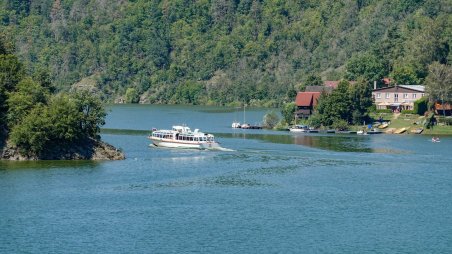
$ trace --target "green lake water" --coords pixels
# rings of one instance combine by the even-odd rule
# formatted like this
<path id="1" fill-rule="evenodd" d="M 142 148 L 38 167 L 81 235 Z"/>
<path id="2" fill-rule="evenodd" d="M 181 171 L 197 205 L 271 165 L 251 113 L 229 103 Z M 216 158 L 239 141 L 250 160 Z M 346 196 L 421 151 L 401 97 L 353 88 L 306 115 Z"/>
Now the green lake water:
<path id="1" fill-rule="evenodd" d="M 134 105 L 115 105 L 110 108 L 102 138 L 125 152 L 127 159 L 123 161 L 91 162 L 59 161 L 24 162 L 0 162 L 0 253 L 452 253 L 452 138 L 442 137 L 440 143 L 431 143 L 428 136 L 400 135 L 373 135 L 297 134 L 264 130 L 234 130 L 229 127 L 234 120 L 243 121 L 243 110 L 209 107 Z M 151 128 L 169 128 L 175 124 L 183 124 L 214 134 L 223 147 L 234 150 L 230 152 L 164 149 L 150 147 L 146 135 Z M 246 109 L 246 122 L 259 124 L 267 110 L 263 109 Z"/>

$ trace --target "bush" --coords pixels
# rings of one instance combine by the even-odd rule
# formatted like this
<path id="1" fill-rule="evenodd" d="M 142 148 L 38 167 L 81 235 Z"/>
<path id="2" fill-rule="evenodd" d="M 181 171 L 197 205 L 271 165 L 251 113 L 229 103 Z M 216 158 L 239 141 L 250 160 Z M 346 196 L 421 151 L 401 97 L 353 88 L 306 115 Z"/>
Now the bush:
<path id="1" fill-rule="evenodd" d="M 266 114 L 265 115 L 263 121 L 263 127 L 265 128 L 272 129 L 276 126 L 279 121 L 279 117 L 277 113 L 273 110 Z"/>
<path id="2" fill-rule="evenodd" d="M 333 122 L 332 128 L 340 131 L 344 131 L 349 129 L 349 127 L 348 123 L 344 120 L 337 120 Z"/>
<path id="3" fill-rule="evenodd" d="M 428 109 L 428 97 L 425 96 L 425 97 L 419 99 L 414 102 L 414 110 L 413 108 L 414 113 L 420 115 L 424 115 L 424 114 Z"/>
<path id="4" fill-rule="evenodd" d="M 440 117 L 438 120 L 438 122 L 440 122 L 444 124 L 445 125 L 452 125 L 452 119 L 451 117 L 447 117 L 443 118 L 445 117 Z"/>
<path id="5" fill-rule="evenodd" d="M 283 107 L 281 111 L 281 113 L 285 122 L 289 124 L 294 121 L 294 116 L 296 109 L 297 108 L 295 103 L 294 102 L 290 102 L 283 105 Z"/>
<path id="6" fill-rule="evenodd" d="M 417 113 L 413 110 L 402 110 L 401 113 L 404 114 L 415 114 Z"/>
<path id="7" fill-rule="evenodd" d="M 321 127 L 322 123 L 322 120 L 320 115 L 318 114 L 313 114 L 315 115 L 311 115 L 311 116 L 308 120 L 308 124 L 310 127 L 317 128 Z"/>
<path id="8" fill-rule="evenodd" d="M 377 108 L 376 113 L 392 113 L 392 110 L 388 109 L 378 109 Z"/>

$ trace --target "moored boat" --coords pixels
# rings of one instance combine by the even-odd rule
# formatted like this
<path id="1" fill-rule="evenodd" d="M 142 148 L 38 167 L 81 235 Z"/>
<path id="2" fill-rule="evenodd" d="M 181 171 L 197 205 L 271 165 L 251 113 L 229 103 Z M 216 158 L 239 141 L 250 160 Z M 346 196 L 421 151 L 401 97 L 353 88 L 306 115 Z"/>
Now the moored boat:
<path id="1" fill-rule="evenodd" d="M 372 129 L 368 131 L 367 130 L 367 134 L 382 134 L 383 132 L 377 129 Z"/>
<path id="2" fill-rule="evenodd" d="M 405 132 L 406 130 L 406 128 L 402 128 L 398 129 L 393 133 L 397 134 L 401 134 Z"/>
<path id="3" fill-rule="evenodd" d="M 421 134 L 423 132 L 423 128 L 421 127 L 419 128 L 418 128 L 410 130 L 411 133 L 417 134 Z"/>
<path id="4" fill-rule="evenodd" d="M 172 148 L 178 148 L 201 149 L 213 149 L 220 148 L 219 144 L 215 140 L 214 135 L 201 132 L 196 128 L 193 132 L 188 126 L 173 126 L 171 130 L 159 130 L 153 131 L 149 138 L 154 146 Z"/>
<path id="5" fill-rule="evenodd" d="M 300 133 L 308 132 L 309 130 L 309 128 L 307 126 L 303 125 L 296 125 L 288 129 L 292 132 L 302 132 Z"/>
<path id="6" fill-rule="evenodd" d="M 389 123 L 384 123 L 378 126 L 379 129 L 384 129 L 388 127 L 389 125 Z"/>
<path id="7" fill-rule="evenodd" d="M 232 128 L 241 128 L 241 126 L 240 122 L 233 122 L 232 124 Z"/>

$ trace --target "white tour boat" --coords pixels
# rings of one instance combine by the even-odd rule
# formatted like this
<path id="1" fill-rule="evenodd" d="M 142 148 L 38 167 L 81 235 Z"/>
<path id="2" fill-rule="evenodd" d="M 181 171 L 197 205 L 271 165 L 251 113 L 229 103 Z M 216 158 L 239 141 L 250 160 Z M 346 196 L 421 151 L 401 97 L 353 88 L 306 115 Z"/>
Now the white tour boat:
<path id="1" fill-rule="evenodd" d="M 219 144 L 214 140 L 214 135 L 201 132 L 197 129 L 191 131 L 189 127 L 185 126 L 173 126 L 171 130 L 157 130 L 153 131 L 149 138 L 152 142 L 152 144 L 159 147 L 176 148 L 204 149 L 216 149 L 220 148 Z"/>

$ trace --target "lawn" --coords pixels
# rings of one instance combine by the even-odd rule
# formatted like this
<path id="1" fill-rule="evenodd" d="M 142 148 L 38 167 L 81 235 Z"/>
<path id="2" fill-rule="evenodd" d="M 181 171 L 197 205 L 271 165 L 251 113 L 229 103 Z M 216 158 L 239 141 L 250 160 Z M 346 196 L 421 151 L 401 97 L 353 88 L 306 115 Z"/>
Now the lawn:
<path id="1" fill-rule="evenodd" d="M 371 116 L 378 120 L 380 115 L 381 115 L 384 121 L 388 122 L 389 121 L 391 122 L 388 128 L 393 128 L 398 129 L 403 128 L 407 128 L 407 132 L 404 133 L 410 133 L 410 129 L 416 129 L 424 126 L 423 124 L 426 117 L 417 115 L 409 114 L 399 114 L 398 116 L 395 114 L 386 114 L 377 114 Z M 424 128 L 423 134 L 430 135 L 452 135 L 452 126 L 434 126 L 433 129 L 428 129 Z"/>

